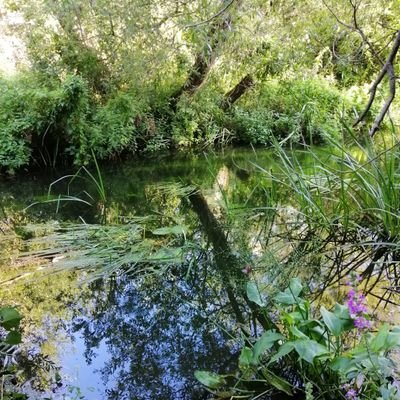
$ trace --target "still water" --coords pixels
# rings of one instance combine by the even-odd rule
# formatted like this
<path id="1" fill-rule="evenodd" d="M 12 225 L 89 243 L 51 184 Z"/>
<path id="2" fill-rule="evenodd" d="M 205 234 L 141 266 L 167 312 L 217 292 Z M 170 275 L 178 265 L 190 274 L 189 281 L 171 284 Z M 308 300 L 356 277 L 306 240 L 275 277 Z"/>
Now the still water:
<path id="1" fill-rule="evenodd" d="M 175 159 L 161 159 L 100 165 L 101 177 L 94 169 L 68 172 L 55 170 L 50 174 L 31 174 L 3 180 L 0 184 L 3 230 L 0 246 L 2 252 L 1 281 L 1 304 L 16 306 L 24 316 L 24 341 L 21 352 L 26 383 L 22 389 L 33 399 L 203 399 L 207 395 L 193 377 L 196 370 L 225 372 L 235 368 L 241 334 L 234 329 L 234 319 L 225 290 L 225 283 L 218 271 L 218 255 L 214 255 L 207 230 L 187 198 L 187 194 L 194 188 L 200 191 L 227 238 L 227 245 L 236 261 L 245 267 L 256 259 L 271 260 L 271 245 L 266 253 L 265 233 L 269 200 L 279 188 L 272 183 L 269 174 L 277 165 L 271 152 L 237 150 L 223 154 L 205 154 Z M 298 158 L 304 166 L 307 162 L 307 153 L 298 153 Z M 9 229 L 11 225 L 18 227 L 15 234 Z"/>

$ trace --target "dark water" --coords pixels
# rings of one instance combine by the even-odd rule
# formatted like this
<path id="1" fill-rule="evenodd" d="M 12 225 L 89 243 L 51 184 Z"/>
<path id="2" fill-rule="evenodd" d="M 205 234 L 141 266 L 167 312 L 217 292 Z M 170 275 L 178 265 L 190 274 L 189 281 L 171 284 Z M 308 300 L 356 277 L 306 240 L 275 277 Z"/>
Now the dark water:
<path id="1" fill-rule="evenodd" d="M 100 179 L 95 170 L 90 170 L 97 182 L 83 169 L 76 179 L 67 178 L 50 185 L 67 172 L 36 174 L 3 180 L 0 184 L 1 202 L 4 219 L 4 236 L 0 244 L 2 250 L 1 303 L 16 305 L 25 316 L 24 345 L 26 364 L 33 364 L 24 390 L 31 393 L 31 398 L 78 399 L 202 399 L 206 395 L 193 377 L 196 370 L 227 372 L 235 366 L 240 335 L 235 329 L 235 320 L 227 299 L 225 283 L 220 274 L 209 238 L 186 196 L 188 185 L 199 188 L 228 237 L 232 253 L 243 266 L 256 258 L 265 256 L 262 239 L 264 226 L 262 218 L 268 218 L 268 211 L 260 211 L 279 188 L 273 187 L 267 172 L 276 168 L 276 161 L 270 151 L 237 151 L 219 155 L 203 155 L 167 160 L 151 160 L 101 166 L 104 194 L 99 186 Z M 152 263 L 136 265 L 128 250 L 133 235 L 106 231 L 102 223 L 112 227 L 141 225 L 140 235 L 147 238 L 147 232 L 163 227 L 181 226 L 185 235 L 151 236 L 152 246 L 161 244 L 176 248 L 188 242 L 194 245 L 180 262 L 159 263 L 151 274 Z M 59 242 L 59 227 L 70 222 L 76 227 L 92 226 L 91 235 L 85 236 L 86 246 L 93 254 L 79 253 L 64 264 L 59 273 L 48 275 L 58 264 L 58 259 L 76 250 L 73 241 L 61 249 Z M 115 274 L 98 274 L 100 279 L 92 280 L 95 265 L 106 271 L 126 251 L 128 255 Z M 109 248 L 109 259 L 96 260 L 97 232 L 105 244 L 119 242 Z M 19 226 L 18 235 L 7 234 L 7 228 L 12 222 Z M 306 164 L 308 155 L 299 153 L 298 158 Z"/>

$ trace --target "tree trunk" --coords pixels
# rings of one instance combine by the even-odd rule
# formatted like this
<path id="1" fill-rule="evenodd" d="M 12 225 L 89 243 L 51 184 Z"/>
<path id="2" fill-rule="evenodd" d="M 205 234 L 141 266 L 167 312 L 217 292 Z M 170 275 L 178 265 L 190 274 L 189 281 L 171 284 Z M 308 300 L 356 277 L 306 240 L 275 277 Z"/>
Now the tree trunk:
<path id="1" fill-rule="evenodd" d="M 248 74 L 240 80 L 240 82 L 235 85 L 230 91 L 225 94 L 224 100 L 221 107 L 224 111 L 228 110 L 233 104 L 251 88 L 254 86 L 254 82 L 253 77 L 249 74 Z"/>
<path id="2" fill-rule="evenodd" d="M 210 24 L 207 36 L 208 39 L 201 51 L 197 53 L 193 66 L 185 82 L 172 96 L 170 100 L 170 105 L 172 110 L 175 111 L 180 98 L 185 94 L 192 95 L 201 87 L 206 80 L 209 73 L 215 60 L 217 48 L 226 40 L 222 32 L 229 30 L 231 25 L 231 16 L 228 8 L 234 4 L 238 4 L 240 0 L 224 0 L 221 12 L 216 14 L 210 21 L 205 22 Z M 197 24 L 191 26 L 196 26 Z"/>

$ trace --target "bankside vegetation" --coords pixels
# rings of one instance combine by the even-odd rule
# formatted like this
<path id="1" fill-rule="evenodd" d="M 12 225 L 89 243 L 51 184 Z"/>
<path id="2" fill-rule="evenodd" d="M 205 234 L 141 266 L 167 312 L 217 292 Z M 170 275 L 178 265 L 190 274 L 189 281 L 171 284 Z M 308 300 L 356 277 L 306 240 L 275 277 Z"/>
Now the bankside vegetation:
<path id="1" fill-rule="evenodd" d="M 102 377 L 94 389 L 101 399 L 199 399 L 400 400 L 400 370 L 396 361 L 400 347 L 400 328 L 394 316 L 400 303 L 400 160 L 398 147 L 399 99 L 396 95 L 399 80 L 400 6 L 399 0 L 188 0 L 87 0 L 5 0 L 4 16 L 19 16 L 7 24 L 8 34 L 20 38 L 25 46 L 15 74 L 0 74 L 0 187 L 0 399 L 84 399 L 87 376 Z M 75 386 L 69 379 L 71 365 L 79 359 L 83 373 Z M 153 159 L 132 160 L 128 157 L 172 153 L 162 166 Z M 231 152 L 197 154 L 203 149 L 224 148 L 237 145 Z M 69 341 L 78 343 L 77 359 L 69 358 Z M 14 176 L 6 175 L 41 167 L 47 171 Z M 192 157 L 179 157 L 181 150 L 193 150 Z M 60 175 L 59 166 L 75 171 Z"/>
<path id="2" fill-rule="evenodd" d="M 103 1 L 41 1 L 7 0 L 7 10 L 22 16 L 23 22 L 9 26 L 9 31 L 23 40 L 26 47 L 26 61 L 20 63 L 18 75 L 0 77 L 0 165 L 4 171 L 14 171 L 28 165 L 51 166 L 61 163 L 88 163 L 94 153 L 98 160 L 112 158 L 127 154 L 162 152 L 184 147 L 201 148 L 212 145 L 241 144 L 268 145 L 273 137 L 284 143 L 322 143 L 328 137 L 340 136 L 343 120 L 350 126 L 355 123 L 355 133 L 374 133 L 381 126 L 395 96 L 396 82 L 396 56 L 400 40 L 398 29 L 399 3 L 395 1 L 342 0 L 338 2 L 314 0 L 294 1 L 234 0 L 214 1 L 123 1 L 118 3 Z"/>

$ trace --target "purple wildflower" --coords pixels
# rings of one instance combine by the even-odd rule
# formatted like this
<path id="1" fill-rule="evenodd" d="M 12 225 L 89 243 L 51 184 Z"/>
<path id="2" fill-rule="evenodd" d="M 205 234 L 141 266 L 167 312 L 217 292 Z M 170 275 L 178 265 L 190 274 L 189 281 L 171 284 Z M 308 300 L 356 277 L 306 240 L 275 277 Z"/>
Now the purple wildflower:
<path id="1" fill-rule="evenodd" d="M 359 316 L 354 319 L 354 325 L 359 329 L 370 329 L 372 326 L 372 322 L 364 317 L 363 316 Z"/>
<path id="2" fill-rule="evenodd" d="M 361 313 L 365 313 L 367 312 L 367 308 L 365 304 L 366 299 L 365 296 L 357 294 L 355 290 L 353 288 L 349 291 L 348 296 L 348 306 L 350 314 L 353 318 L 357 315 Z"/>
<path id="3" fill-rule="evenodd" d="M 365 296 L 357 293 L 355 288 L 350 286 L 350 289 L 347 296 L 347 303 L 350 315 L 354 322 L 355 327 L 360 330 L 364 329 L 368 329 L 372 327 L 372 322 L 365 318 L 365 314 L 367 314 L 368 309 L 367 309 Z M 353 280 L 354 284 L 360 281 L 360 277 L 355 277 Z"/>
<path id="4" fill-rule="evenodd" d="M 357 398 L 357 391 L 354 389 L 352 388 L 348 390 L 345 395 L 345 398 L 349 400 L 356 400 Z"/>

